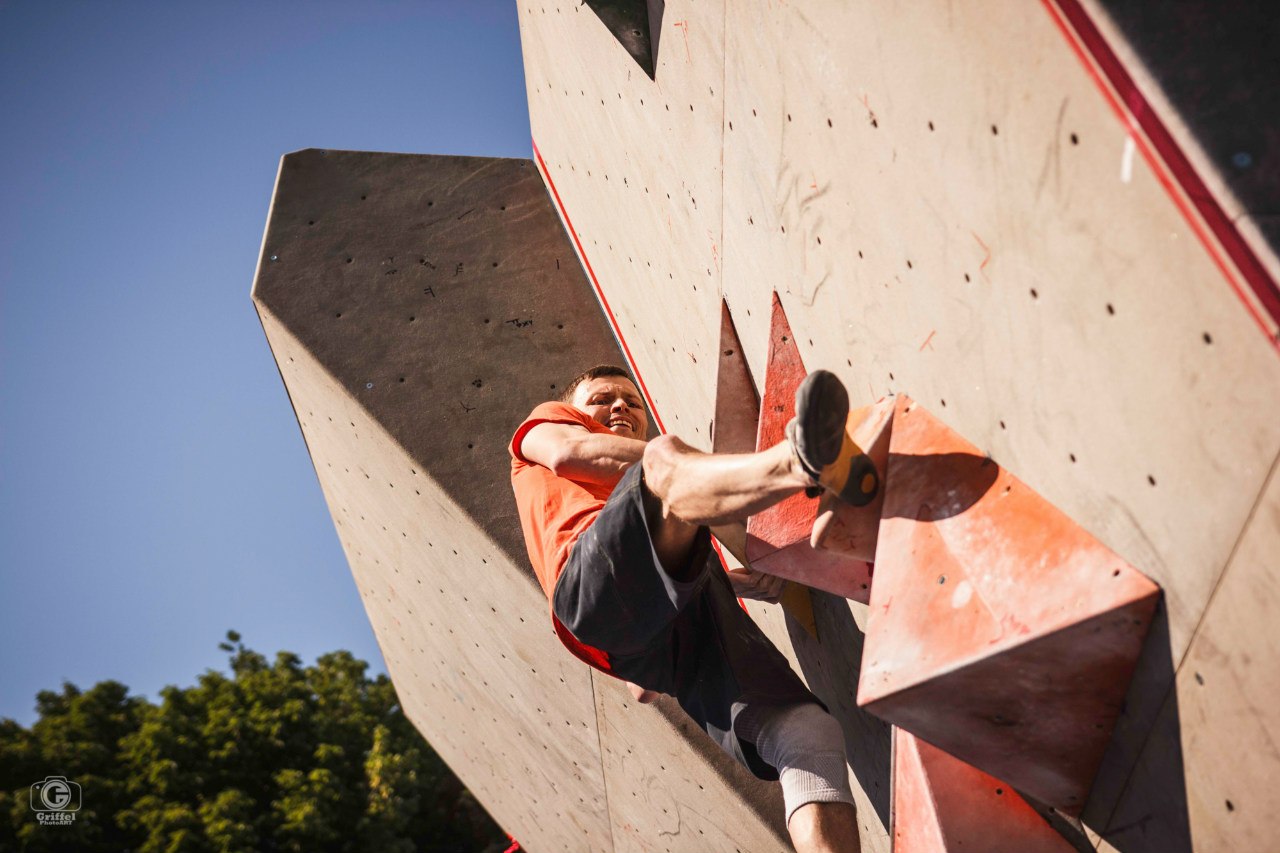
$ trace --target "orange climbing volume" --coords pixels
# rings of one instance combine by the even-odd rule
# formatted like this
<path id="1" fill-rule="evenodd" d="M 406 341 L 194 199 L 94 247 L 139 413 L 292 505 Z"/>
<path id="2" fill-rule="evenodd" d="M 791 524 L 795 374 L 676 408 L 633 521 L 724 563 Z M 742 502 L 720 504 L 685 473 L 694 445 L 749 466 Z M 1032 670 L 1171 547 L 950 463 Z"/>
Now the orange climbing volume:
<path id="1" fill-rule="evenodd" d="M 1075 849 L 1006 783 L 989 775 L 896 727 L 893 732 L 892 836 L 894 853 L 1033 853 L 1070 853 Z"/>
<path id="2" fill-rule="evenodd" d="M 857 704 L 961 759 L 1054 806 L 1075 814 L 1081 809 L 1117 719 L 1157 602 L 1158 587 L 1048 502 L 907 397 L 896 398 L 883 511 Z"/>

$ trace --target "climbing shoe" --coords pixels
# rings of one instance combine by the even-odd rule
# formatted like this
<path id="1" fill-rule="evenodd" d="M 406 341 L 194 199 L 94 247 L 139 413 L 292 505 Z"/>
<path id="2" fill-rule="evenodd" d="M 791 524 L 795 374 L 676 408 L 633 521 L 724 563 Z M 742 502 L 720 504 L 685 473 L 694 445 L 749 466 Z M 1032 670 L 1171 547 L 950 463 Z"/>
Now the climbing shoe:
<path id="1" fill-rule="evenodd" d="M 817 497 L 824 490 L 831 492 L 844 501 L 857 507 L 870 503 L 878 491 L 879 481 L 873 462 L 851 438 L 848 395 L 840 379 L 829 371 L 818 370 L 809 374 L 797 389 L 795 400 L 796 417 L 787 425 L 786 434 L 801 466 L 816 483 L 805 490 L 808 496 Z"/>

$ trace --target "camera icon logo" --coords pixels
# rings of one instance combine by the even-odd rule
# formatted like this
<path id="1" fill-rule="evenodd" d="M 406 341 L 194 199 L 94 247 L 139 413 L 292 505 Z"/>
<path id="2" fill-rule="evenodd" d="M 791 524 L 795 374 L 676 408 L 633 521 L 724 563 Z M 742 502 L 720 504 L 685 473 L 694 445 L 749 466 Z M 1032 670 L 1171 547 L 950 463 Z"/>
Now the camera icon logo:
<path id="1" fill-rule="evenodd" d="M 42 824 L 71 823 L 82 804 L 82 790 L 79 784 L 59 775 L 52 775 L 30 786 L 30 805 Z"/>

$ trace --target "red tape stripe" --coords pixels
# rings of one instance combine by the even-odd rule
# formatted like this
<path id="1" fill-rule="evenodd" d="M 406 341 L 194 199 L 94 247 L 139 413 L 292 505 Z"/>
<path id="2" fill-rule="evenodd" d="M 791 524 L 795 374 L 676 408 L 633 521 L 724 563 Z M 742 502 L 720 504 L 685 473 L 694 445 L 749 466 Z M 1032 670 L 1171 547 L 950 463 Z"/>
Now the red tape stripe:
<path id="1" fill-rule="evenodd" d="M 1276 350 L 1280 353 L 1280 341 L 1247 295 L 1219 250 L 1224 250 L 1275 323 L 1280 324 L 1280 289 L 1217 202 L 1088 15 L 1077 0 L 1041 0 L 1043 5 L 1113 111 L 1124 126 L 1153 172 L 1231 287 Z M 1216 243 L 1205 229 L 1206 224 L 1216 238 Z M 1124 99 L 1127 111 L 1117 98 L 1117 94 Z M 1146 140 L 1160 153 L 1158 158 Z"/>
<path id="2" fill-rule="evenodd" d="M 653 416 L 655 424 L 660 432 L 665 434 L 666 431 L 657 409 L 630 351 L 627 342 L 603 292 L 588 258 L 537 146 L 536 140 L 532 140 L 533 150 L 540 171 L 551 192 L 560 214 L 573 241 L 598 298 L 624 354 L 630 368 Z"/>

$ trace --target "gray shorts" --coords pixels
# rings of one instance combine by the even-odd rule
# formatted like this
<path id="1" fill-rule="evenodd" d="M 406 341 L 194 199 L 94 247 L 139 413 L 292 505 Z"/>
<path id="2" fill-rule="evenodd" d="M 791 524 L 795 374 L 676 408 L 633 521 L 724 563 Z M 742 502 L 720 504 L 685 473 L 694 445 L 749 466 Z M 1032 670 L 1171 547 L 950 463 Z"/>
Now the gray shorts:
<path id="1" fill-rule="evenodd" d="M 739 605 L 705 527 L 699 530 L 687 580 L 677 581 L 663 569 L 650 540 L 646 508 L 657 502 L 644 484 L 641 464 L 633 465 L 624 475 L 595 521 L 577 540 L 553 591 L 553 614 L 580 642 L 606 653 L 610 675 L 675 697 L 683 709 L 729 754 L 763 780 L 777 780 L 778 772 L 758 755 L 754 744 L 735 733 L 735 724 L 748 708 L 811 702 L 825 708 L 803 684 L 785 658 Z"/>

